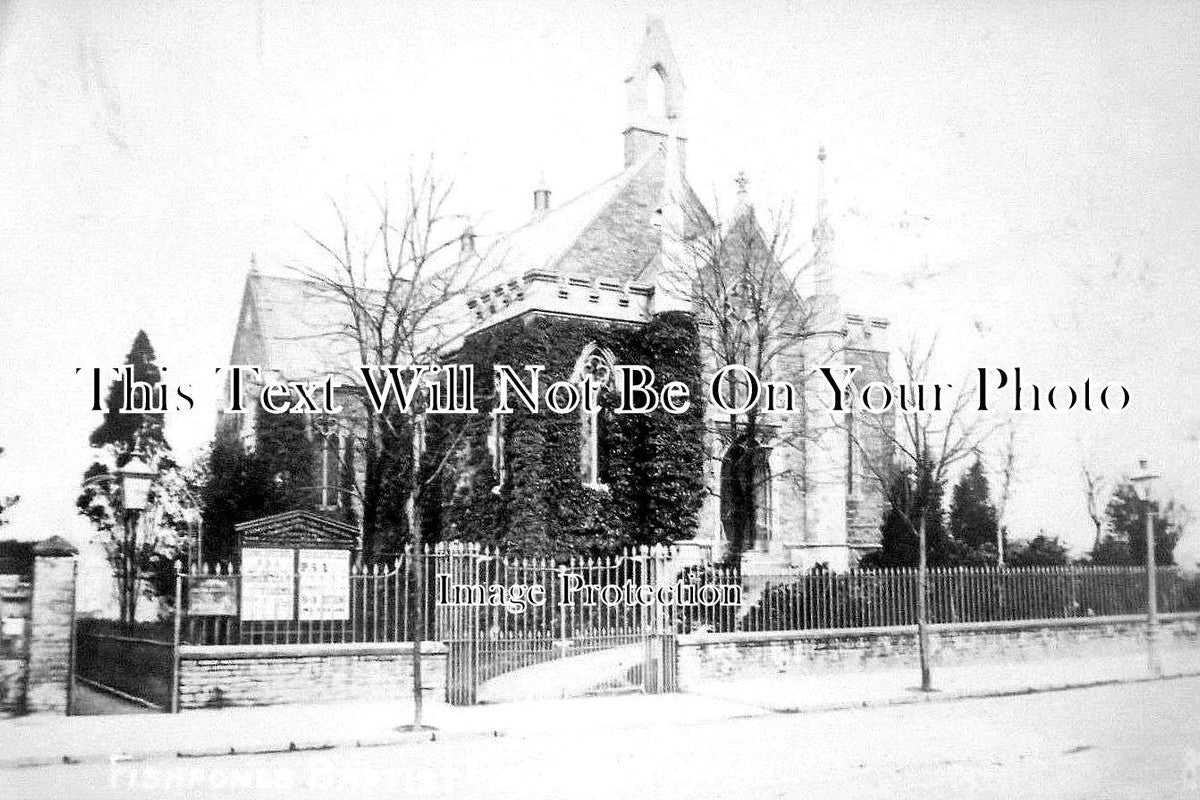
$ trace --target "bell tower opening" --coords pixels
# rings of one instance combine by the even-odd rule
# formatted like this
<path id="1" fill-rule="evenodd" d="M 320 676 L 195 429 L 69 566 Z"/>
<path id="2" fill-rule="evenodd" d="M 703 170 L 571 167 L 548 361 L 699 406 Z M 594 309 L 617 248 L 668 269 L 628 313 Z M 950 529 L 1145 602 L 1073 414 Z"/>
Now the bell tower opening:
<path id="1" fill-rule="evenodd" d="M 666 118 L 668 115 L 666 83 L 663 74 L 661 65 L 657 64 L 652 67 L 647 76 L 646 95 L 647 112 L 649 116 Z"/>
<path id="2" fill-rule="evenodd" d="M 639 56 L 625 81 L 627 97 L 627 125 L 625 131 L 625 167 L 629 166 L 665 142 L 673 126 L 675 130 L 682 165 L 685 139 L 682 127 L 684 99 L 684 85 L 676 60 L 666 36 L 661 20 L 652 18 L 647 21 Z"/>

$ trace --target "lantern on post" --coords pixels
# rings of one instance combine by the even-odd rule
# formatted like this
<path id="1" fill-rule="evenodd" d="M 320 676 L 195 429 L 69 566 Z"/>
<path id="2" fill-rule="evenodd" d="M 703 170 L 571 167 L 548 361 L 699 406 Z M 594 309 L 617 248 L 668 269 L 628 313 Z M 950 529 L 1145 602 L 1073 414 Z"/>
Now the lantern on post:
<path id="1" fill-rule="evenodd" d="M 139 512 L 145 509 L 153 479 L 156 474 L 141 456 L 135 456 L 123 466 L 117 469 L 115 473 L 120 483 L 122 502 L 122 506 L 125 511 Z"/>
<path id="2" fill-rule="evenodd" d="M 135 455 L 126 464 L 114 472 L 119 483 L 123 516 L 123 540 L 121 566 L 121 599 L 122 621 L 130 625 L 136 620 L 137 580 L 135 573 L 136 524 L 138 516 L 147 506 L 151 485 L 156 474 L 140 455 Z"/>
<path id="3" fill-rule="evenodd" d="M 1158 658 L 1156 643 L 1158 616 L 1157 611 L 1157 572 L 1153 506 L 1152 505 L 1152 486 L 1160 476 L 1149 471 L 1147 459 L 1139 460 L 1139 472 L 1130 478 L 1131 483 L 1135 486 L 1142 501 L 1145 522 L 1147 594 L 1147 622 L 1146 639 L 1151 673 L 1156 676 L 1161 676 L 1161 665 Z"/>

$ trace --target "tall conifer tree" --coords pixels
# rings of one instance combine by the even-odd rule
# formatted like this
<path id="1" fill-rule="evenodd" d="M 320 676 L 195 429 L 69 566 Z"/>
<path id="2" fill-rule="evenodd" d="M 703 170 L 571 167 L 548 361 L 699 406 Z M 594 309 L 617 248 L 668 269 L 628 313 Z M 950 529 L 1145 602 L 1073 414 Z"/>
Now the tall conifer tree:
<path id="1" fill-rule="evenodd" d="M 990 498 L 990 487 L 981 460 L 977 458 L 954 487 L 949 516 L 949 532 L 951 537 L 969 553 L 995 552 L 998 530 L 998 518 L 996 509 Z"/>
<path id="2" fill-rule="evenodd" d="M 88 437 L 96 458 L 83 474 L 83 486 L 76 504 L 79 513 L 88 518 L 95 528 L 106 535 L 105 545 L 108 558 L 120 586 L 121 617 L 126 623 L 134 620 L 139 589 L 153 594 L 157 588 L 170 584 L 176 558 L 182 558 L 187 544 L 187 523 L 180 513 L 180 506 L 191 505 L 185 498 L 169 497 L 168 483 L 179 484 L 183 481 L 163 481 L 169 475 L 178 477 L 179 469 L 165 437 L 163 413 L 126 411 L 127 397 L 141 406 L 153 406 L 161 381 L 161 371 L 155 363 L 155 353 L 147 333 L 139 329 L 124 363 L 131 366 L 134 384 L 127 393 L 124 377 L 119 377 L 109 385 L 102 422 Z M 124 525 L 119 523 L 114 513 L 122 510 L 116 471 L 136 456 L 142 457 L 156 474 L 150 490 L 149 507 L 158 506 L 163 513 L 156 516 L 158 523 L 127 535 Z"/>

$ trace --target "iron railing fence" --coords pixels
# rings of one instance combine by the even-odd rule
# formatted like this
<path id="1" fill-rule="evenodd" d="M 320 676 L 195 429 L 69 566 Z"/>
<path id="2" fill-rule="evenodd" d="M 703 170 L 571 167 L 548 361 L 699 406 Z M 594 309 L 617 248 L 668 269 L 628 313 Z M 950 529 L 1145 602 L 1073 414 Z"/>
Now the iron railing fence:
<path id="1" fill-rule="evenodd" d="M 386 564 L 357 564 L 350 567 L 348 580 L 343 588 L 310 587 L 306 573 L 290 571 L 274 574 L 247 574 L 233 571 L 231 565 L 208 565 L 193 573 L 180 576 L 182 616 L 179 634 L 183 645 L 253 645 L 405 642 L 411 639 L 415 593 L 409 553 Z M 425 640 L 433 638 L 433 596 L 426 591 L 427 611 L 424 618 Z M 419 559 L 426 587 L 431 586 L 433 561 L 429 553 Z M 209 598 L 202 609 L 200 597 Z"/>
<path id="2" fill-rule="evenodd" d="M 918 578 L 915 568 L 758 574 L 723 565 L 671 566 L 673 552 L 663 548 L 633 548 L 593 558 L 516 557 L 470 543 L 427 547 L 418 557 L 424 591 L 423 639 L 446 641 L 486 641 L 495 652 L 510 651 L 514 660 L 533 660 L 569 642 L 576 652 L 655 632 L 756 632 L 916 625 Z M 289 571 L 271 576 L 238 574 L 226 566 L 209 567 L 181 576 L 180 643 L 190 645 L 247 645 L 405 642 L 411 638 L 416 598 L 410 552 L 385 565 L 355 565 L 331 594 L 304 574 Z M 1146 571 L 1138 567 L 1071 566 L 1014 568 L 976 567 L 932 568 L 928 574 L 928 621 L 935 624 L 1071 618 L 1139 614 L 1146 612 Z M 1200 577 L 1171 566 L 1158 570 L 1158 603 L 1160 612 L 1200 611 Z M 667 585 L 693 592 L 665 600 L 637 595 L 639 588 Z M 722 602 L 695 602 L 704 590 Z"/>
<path id="3" fill-rule="evenodd" d="M 916 568 L 748 574 L 730 566 L 708 565 L 685 569 L 684 580 L 700 584 L 741 584 L 744 600 L 738 608 L 702 606 L 676 609 L 674 617 L 679 632 L 755 632 L 903 626 L 917 624 L 918 572 Z M 1147 573 L 1138 567 L 1068 566 L 1008 568 L 984 567 L 931 568 L 928 572 L 927 621 L 932 624 L 1057 619 L 1146 613 L 1147 605 Z M 1200 575 L 1186 573 L 1176 567 L 1159 567 L 1157 575 L 1158 608 L 1161 613 L 1200 611 Z"/>
<path id="4" fill-rule="evenodd" d="M 512 648 L 550 649 L 555 641 L 641 636 L 652 622 L 648 603 L 627 602 L 637 587 L 654 585 L 653 575 L 663 574 L 670 552 L 665 548 L 630 548 L 617 553 L 590 558 L 516 557 L 475 544 L 446 544 L 424 548 L 418 558 L 425 602 L 424 633 L 425 640 L 485 639 L 498 644 L 513 642 Z M 410 641 L 416 598 L 410 552 L 406 552 L 389 565 L 352 565 L 344 599 L 309 598 L 305 573 L 288 570 L 272 574 L 243 574 L 226 565 L 211 565 L 180 577 L 181 643 L 191 645 L 248 645 L 392 642 Z M 668 617 L 660 604 L 661 623 Z"/>
<path id="5" fill-rule="evenodd" d="M 470 627 L 487 633 L 489 639 L 520 638 L 566 639 L 583 636 L 642 634 L 651 621 L 650 614 L 652 603 L 638 602 L 637 587 L 655 585 L 655 575 L 664 573 L 669 553 L 668 549 L 630 548 L 597 557 L 510 557 L 493 548 L 457 544 L 435 553 L 435 604 L 439 610 L 439 632 L 443 638 L 458 638 Z"/>

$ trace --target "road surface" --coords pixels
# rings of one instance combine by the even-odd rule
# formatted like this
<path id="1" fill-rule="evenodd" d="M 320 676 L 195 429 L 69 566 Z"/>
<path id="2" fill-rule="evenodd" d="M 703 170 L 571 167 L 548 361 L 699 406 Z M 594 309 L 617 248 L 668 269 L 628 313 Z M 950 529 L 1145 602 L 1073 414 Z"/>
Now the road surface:
<path id="1" fill-rule="evenodd" d="M 728 720 L 675 728 L 659 727 L 581 732 L 575 735 L 508 737 L 428 742 L 366 749 L 21 769 L 0 773 L 0 796 L 7 798 L 303 798 L 606 798 L 1044 798 L 1200 798 L 1200 678 L 993 699 Z"/>

